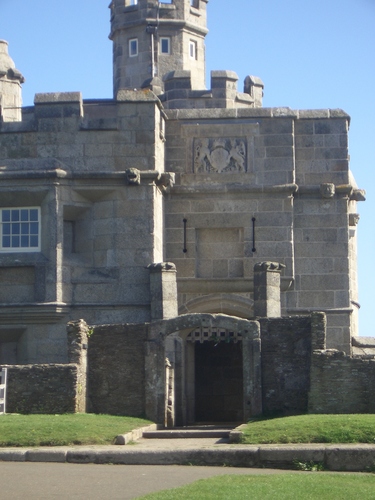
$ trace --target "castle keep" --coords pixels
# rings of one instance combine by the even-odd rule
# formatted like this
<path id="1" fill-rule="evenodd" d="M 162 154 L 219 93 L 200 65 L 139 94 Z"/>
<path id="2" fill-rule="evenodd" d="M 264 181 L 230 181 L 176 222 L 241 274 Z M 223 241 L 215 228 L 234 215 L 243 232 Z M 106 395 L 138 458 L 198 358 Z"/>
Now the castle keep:
<path id="1" fill-rule="evenodd" d="M 127 340 L 121 349 L 124 364 L 132 355 L 141 367 L 132 394 L 145 393 L 132 407 L 160 422 L 166 395 L 170 390 L 173 417 L 182 422 L 213 419 L 227 403 L 234 410 L 221 417 L 225 420 L 240 420 L 262 411 L 262 383 L 273 385 L 265 375 L 279 346 L 280 332 L 297 335 L 284 351 L 294 350 L 294 360 L 311 354 L 315 341 L 299 339 L 296 331 L 317 332 L 316 322 L 325 322 L 326 337 L 315 349 L 336 349 L 352 355 L 352 339 L 358 337 L 357 316 L 358 311 L 356 253 L 357 202 L 364 200 L 364 192 L 358 188 L 349 168 L 348 143 L 349 116 L 341 109 L 301 110 L 262 107 L 263 83 L 259 77 L 247 75 L 239 92 L 237 74 L 231 71 L 211 71 L 210 89 L 205 89 L 205 47 L 207 0 L 111 0 L 111 39 L 113 43 L 113 99 L 83 100 L 80 92 L 36 94 L 33 107 L 20 108 L 22 76 L 9 56 L 7 42 L 0 40 L 0 364 L 22 365 L 68 362 L 66 323 L 82 319 L 94 327 L 93 346 L 105 341 L 105 324 L 118 324 L 110 334 L 115 347 L 121 323 Z M 273 327 L 275 320 L 254 321 L 256 317 L 290 317 L 283 327 Z M 214 378 L 223 389 L 204 407 L 209 393 L 216 392 Z M 91 357 L 100 365 L 98 346 Z M 166 356 L 172 369 L 164 369 Z M 267 356 L 260 359 L 261 344 Z"/>

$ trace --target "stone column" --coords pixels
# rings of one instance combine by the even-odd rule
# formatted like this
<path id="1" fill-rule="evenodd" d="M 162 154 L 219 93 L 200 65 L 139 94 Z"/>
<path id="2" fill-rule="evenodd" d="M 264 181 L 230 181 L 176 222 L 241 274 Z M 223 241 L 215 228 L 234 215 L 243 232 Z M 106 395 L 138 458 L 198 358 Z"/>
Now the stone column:
<path id="1" fill-rule="evenodd" d="M 254 265 L 254 315 L 257 317 L 281 317 L 280 291 L 280 273 L 286 266 L 282 264 L 273 262 L 261 262 Z"/>
<path id="2" fill-rule="evenodd" d="M 262 415 L 262 384 L 261 361 L 261 351 L 260 324 L 256 321 L 252 321 L 247 331 L 242 333 L 243 363 L 243 395 L 244 421 L 248 421 L 252 417 Z"/>
<path id="3" fill-rule="evenodd" d="M 145 414 L 148 419 L 158 424 L 164 425 L 165 419 L 165 403 L 166 399 L 165 388 L 166 384 L 165 355 L 165 345 L 163 335 L 159 335 L 158 322 L 150 326 L 149 338 L 145 345 Z"/>
<path id="4" fill-rule="evenodd" d="M 168 263 L 157 263 L 149 265 L 148 268 L 150 272 L 150 284 L 151 306 L 151 319 L 152 321 L 172 318 L 178 316 L 177 292 L 176 269 L 175 265 L 172 263 L 166 262 Z"/>
<path id="5" fill-rule="evenodd" d="M 76 364 L 77 368 L 76 398 L 75 409 L 76 413 L 85 413 L 87 408 L 87 372 L 88 368 L 87 361 L 87 353 L 89 328 L 85 321 L 81 319 L 81 320 L 69 322 L 67 326 L 68 348 L 68 355 L 69 363 Z"/>

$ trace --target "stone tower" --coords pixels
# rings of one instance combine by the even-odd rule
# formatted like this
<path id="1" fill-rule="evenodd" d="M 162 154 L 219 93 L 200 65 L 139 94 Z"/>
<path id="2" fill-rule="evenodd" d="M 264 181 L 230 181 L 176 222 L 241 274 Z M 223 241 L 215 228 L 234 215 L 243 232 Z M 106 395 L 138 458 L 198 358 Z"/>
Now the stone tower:
<path id="1" fill-rule="evenodd" d="M 0 39 L 0 121 L 9 122 L 21 120 L 21 112 L 22 100 L 21 85 L 24 81 L 24 77 L 22 75 L 15 67 L 15 65 L 8 53 L 8 42 Z"/>
<path id="2" fill-rule="evenodd" d="M 131 89 L 154 88 L 158 94 L 163 91 L 165 77 L 172 72 L 185 71 L 191 71 L 191 89 L 205 89 L 205 37 L 208 31 L 206 25 L 206 14 L 207 0 L 165 0 L 161 2 L 154 0 L 124 0 L 112 0 L 110 5 L 111 13 L 111 29 L 110 38 L 113 42 L 114 97 L 116 98 L 118 90 L 124 88 Z"/>

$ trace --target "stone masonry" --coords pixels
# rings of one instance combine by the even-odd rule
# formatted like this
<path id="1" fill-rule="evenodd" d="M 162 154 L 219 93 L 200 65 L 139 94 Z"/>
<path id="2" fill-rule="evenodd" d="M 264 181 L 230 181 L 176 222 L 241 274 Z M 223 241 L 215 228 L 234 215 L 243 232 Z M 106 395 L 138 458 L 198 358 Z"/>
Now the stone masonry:
<path id="1" fill-rule="evenodd" d="M 342 109 L 297 110 L 262 107 L 264 84 L 259 77 L 247 75 L 240 91 L 235 71 L 212 70 L 209 88 L 205 88 L 205 37 L 207 33 L 207 0 L 137 1 L 112 0 L 110 6 L 110 37 L 113 42 L 113 99 L 84 100 L 79 92 L 35 94 L 34 106 L 22 108 L 21 84 L 25 80 L 8 54 L 8 43 L 0 40 L 0 365 L 63 364 L 69 361 L 66 324 L 75 325 L 82 319 L 96 331 L 89 349 L 96 363 L 89 362 L 88 379 L 112 364 L 98 354 L 102 334 L 116 344 L 121 327 L 113 327 L 113 337 L 99 325 L 153 325 L 146 340 L 144 327 L 128 328 L 122 356 L 130 350 L 137 361 L 134 393 L 145 391 L 144 400 L 135 398 L 133 407 L 163 422 L 165 415 L 164 393 L 173 387 L 176 422 L 193 421 L 197 416 L 195 395 L 200 393 L 202 402 L 210 390 L 203 367 L 211 355 L 205 341 L 219 339 L 222 363 L 235 367 L 232 382 L 226 382 L 223 369 L 215 371 L 229 395 L 236 392 L 237 413 L 246 417 L 259 411 L 266 397 L 251 381 L 260 380 L 274 361 L 271 353 L 259 362 L 260 332 L 255 319 L 284 316 L 295 329 L 282 340 L 284 357 L 299 371 L 298 352 L 306 360 L 313 350 L 336 349 L 352 359 L 354 339 L 359 339 L 356 252 L 357 202 L 365 199 L 349 168 L 348 137 L 350 118 Z M 314 346 L 314 339 L 299 341 L 299 318 L 313 318 L 315 313 L 326 314 L 325 346 Z M 130 408 L 130 403 L 105 402 L 111 381 L 95 382 L 99 396 L 92 405 L 97 411 Z M 242 320 L 256 330 L 243 336 L 238 328 Z M 234 381 L 239 372 L 242 376 L 243 396 Z M 170 362 L 169 384 L 165 380 L 165 368 Z M 167 334 L 157 329 L 166 320 Z M 131 382 L 133 367 L 123 377 Z M 302 378 L 307 388 L 308 372 Z M 206 314 L 214 317 L 205 324 Z M 248 367 L 244 359 L 256 363 Z"/>

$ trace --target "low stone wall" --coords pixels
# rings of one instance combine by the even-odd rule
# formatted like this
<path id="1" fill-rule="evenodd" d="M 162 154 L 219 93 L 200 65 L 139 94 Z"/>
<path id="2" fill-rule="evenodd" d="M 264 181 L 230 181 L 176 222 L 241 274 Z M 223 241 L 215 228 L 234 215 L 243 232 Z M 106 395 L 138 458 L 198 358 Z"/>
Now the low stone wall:
<path id="1" fill-rule="evenodd" d="M 37 365 L 2 365 L 8 368 L 7 399 L 7 413 L 25 413 L 44 414 L 73 413 L 79 411 L 79 404 L 78 406 L 79 395 L 82 391 L 78 382 L 78 368 L 76 364 L 41 364 Z"/>
<path id="2" fill-rule="evenodd" d="M 310 383 L 311 335 L 311 316 L 301 317 L 273 318 L 263 318 L 259 319 L 261 327 L 261 357 L 263 414 L 293 414 L 306 412 L 308 404 L 308 394 Z"/>
<path id="3" fill-rule="evenodd" d="M 308 409 L 310 413 L 375 413 L 375 402 L 374 398 L 375 390 L 375 360 L 352 358 L 344 353 L 336 350 L 319 350 L 312 353 L 311 376 L 311 384 L 310 388 Z"/>
<path id="4" fill-rule="evenodd" d="M 117 415 L 140 416 L 145 416 L 145 343 L 147 336 L 148 324 L 121 324 L 119 325 L 102 325 L 93 328 L 88 344 L 88 411 L 96 413 L 104 413 Z"/>
<path id="5" fill-rule="evenodd" d="M 2 365 L 8 367 L 7 412 L 12 413 L 63 413 L 87 411 L 119 415 L 144 416 L 146 412 L 146 345 L 149 340 L 149 324 L 137 324 L 103 325 L 90 328 L 83 320 L 68 323 L 68 350 L 70 364 Z M 261 365 L 263 414 L 334 413 L 375 413 L 375 360 L 354 358 L 335 350 L 325 350 L 325 334 L 326 318 L 322 312 L 306 316 L 258 319 L 261 327 Z"/>

